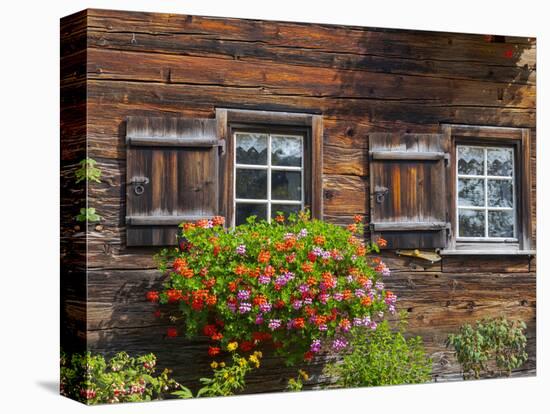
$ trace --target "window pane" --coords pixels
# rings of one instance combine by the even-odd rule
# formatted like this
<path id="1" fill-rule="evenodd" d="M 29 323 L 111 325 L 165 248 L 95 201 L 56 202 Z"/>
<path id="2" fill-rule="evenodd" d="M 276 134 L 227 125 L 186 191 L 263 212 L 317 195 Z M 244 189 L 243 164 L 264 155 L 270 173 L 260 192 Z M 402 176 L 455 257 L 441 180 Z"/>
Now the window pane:
<path id="1" fill-rule="evenodd" d="M 247 218 L 253 215 L 257 216 L 257 220 L 267 220 L 267 204 L 258 204 L 236 203 L 235 225 L 239 225 L 245 223 Z"/>
<path id="2" fill-rule="evenodd" d="M 267 165 L 267 135 L 263 134 L 244 134 L 240 133 L 236 135 L 236 162 L 242 164 Z"/>
<path id="3" fill-rule="evenodd" d="M 297 171 L 272 171 L 272 191 L 271 198 L 275 200 L 301 200 L 301 172 Z"/>
<path id="4" fill-rule="evenodd" d="M 458 146 L 458 173 L 468 175 L 483 175 L 484 171 L 484 149 L 477 147 L 470 147 Z"/>
<path id="5" fill-rule="evenodd" d="M 458 183 L 458 202 L 459 206 L 484 206 L 485 203 L 484 179 L 479 179 L 459 178 Z"/>
<path id="6" fill-rule="evenodd" d="M 489 179 L 487 183 L 488 187 L 488 205 L 491 207 L 513 207 L 513 191 L 512 180 L 493 180 Z"/>
<path id="7" fill-rule="evenodd" d="M 485 210 L 473 210 L 459 209 L 459 237 L 485 237 Z"/>
<path id="8" fill-rule="evenodd" d="M 277 214 L 277 212 L 282 212 L 286 219 L 292 213 L 296 214 L 301 210 L 301 206 L 299 205 L 290 205 L 276 204 L 272 204 L 271 207 L 271 215 L 273 219 Z"/>
<path id="9" fill-rule="evenodd" d="M 300 137 L 280 136 L 272 136 L 272 165 L 279 166 L 301 166 L 302 160 L 302 140 Z"/>
<path id="10" fill-rule="evenodd" d="M 236 173 L 236 198 L 259 199 L 267 199 L 267 171 L 265 170 L 241 169 L 237 168 Z"/>
<path id="11" fill-rule="evenodd" d="M 488 149 L 487 152 L 487 174 L 497 176 L 512 176 L 513 161 L 512 158 L 512 148 L 499 148 L 497 149 Z"/>
<path id="12" fill-rule="evenodd" d="M 507 211 L 488 211 L 489 231 L 489 237 L 510 237 L 510 238 L 514 236 L 514 214 L 512 210 Z"/>

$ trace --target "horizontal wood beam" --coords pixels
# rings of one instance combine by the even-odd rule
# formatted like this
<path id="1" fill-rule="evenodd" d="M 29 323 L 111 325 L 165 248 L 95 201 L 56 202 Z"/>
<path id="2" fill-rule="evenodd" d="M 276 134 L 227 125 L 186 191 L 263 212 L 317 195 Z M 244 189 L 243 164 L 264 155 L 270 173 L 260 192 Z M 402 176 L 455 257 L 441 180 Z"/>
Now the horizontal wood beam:
<path id="1" fill-rule="evenodd" d="M 445 222 L 391 222 L 385 223 L 375 222 L 370 224 L 375 231 L 435 231 L 442 230 L 448 227 L 449 224 Z"/>
<path id="2" fill-rule="evenodd" d="M 191 139 L 187 138 L 165 137 L 132 136 L 127 136 L 126 141 L 128 144 L 136 146 L 159 146 L 182 147 L 202 147 L 207 148 L 216 146 L 220 146 L 224 147 L 225 144 L 224 140 L 210 139 Z"/>
<path id="3" fill-rule="evenodd" d="M 237 109 L 231 109 L 227 108 L 227 122 L 234 123 L 252 123 L 284 125 L 307 126 L 311 126 L 313 122 L 313 115 L 315 114 L 272 111 L 245 110 Z"/>
<path id="4" fill-rule="evenodd" d="M 492 256 L 496 255 L 501 256 L 533 256 L 537 253 L 535 250 L 505 249 L 462 249 L 450 250 L 444 249 L 439 251 L 440 256 L 470 256 L 474 255 L 479 256 Z"/>
<path id="5" fill-rule="evenodd" d="M 370 154 L 374 160 L 438 160 L 448 158 L 448 154 L 441 152 L 428 152 L 406 151 L 369 151 Z"/>
<path id="6" fill-rule="evenodd" d="M 516 139 L 521 141 L 522 135 L 522 128 L 508 127 L 484 126 L 453 124 L 445 124 L 451 127 L 453 136 L 471 137 L 480 138 Z"/>
<path id="7" fill-rule="evenodd" d="M 207 216 L 197 215 L 183 215 L 179 216 L 126 216 L 126 224 L 136 226 L 144 225 L 142 226 L 155 225 L 178 225 L 183 222 L 191 221 L 195 221 L 201 219 L 207 219 L 211 218 L 211 215 Z"/>

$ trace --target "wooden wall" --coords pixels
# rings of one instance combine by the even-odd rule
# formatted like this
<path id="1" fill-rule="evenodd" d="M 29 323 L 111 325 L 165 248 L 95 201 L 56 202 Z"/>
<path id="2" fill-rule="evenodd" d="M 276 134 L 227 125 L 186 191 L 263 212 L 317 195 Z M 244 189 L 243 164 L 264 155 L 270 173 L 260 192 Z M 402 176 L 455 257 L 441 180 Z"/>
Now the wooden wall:
<path id="1" fill-rule="evenodd" d="M 153 317 L 154 307 L 144 301 L 145 292 L 160 283 L 152 258 L 153 249 L 125 247 L 124 207 L 125 181 L 125 117 L 129 115 L 214 117 L 215 107 L 308 112 L 324 115 L 323 194 L 325 219 L 338 224 L 349 223 L 354 213 L 368 217 L 368 132 L 379 131 L 438 132 L 440 122 L 532 128 L 533 221 L 535 217 L 535 39 L 306 24 L 98 10 L 88 10 L 62 20 L 62 88 L 63 162 L 70 166 L 81 156 L 83 130 L 87 139 L 87 151 L 103 172 L 102 183 L 88 186 L 88 202 L 103 217 L 102 228 L 89 227 L 87 256 L 88 302 L 77 311 L 87 316 L 87 345 L 91 350 L 109 353 L 122 349 L 133 353 L 156 352 L 162 366 L 172 367 L 186 385 L 207 372 L 206 341 L 164 337 L 167 321 Z M 459 378 L 459 368 L 443 345 L 446 336 L 460 325 L 487 316 L 504 315 L 525 320 L 529 327 L 529 362 L 516 376 L 535 371 L 535 259 L 526 257 L 471 257 L 447 258 L 434 265 L 388 253 L 386 259 L 394 273 L 386 281 L 399 296 L 399 307 L 409 312 L 411 333 L 422 335 L 434 362 L 434 379 L 439 380 Z M 267 368 L 250 380 L 247 392 L 282 390 L 291 372 L 282 368 L 277 360 L 268 358 Z M 86 86 L 85 121 L 69 114 L 72 108 L 83 104 L 78 88 Z M 64 253 L 64 266 L 72 269 L 75 265 L 74 254 Z M 76 235 L 69 215 L 62 235 Z M 321 376 L 314 375 L 313 383 L 324 381 Z M 76 309 L 65 309 L 70 316 Z"/>

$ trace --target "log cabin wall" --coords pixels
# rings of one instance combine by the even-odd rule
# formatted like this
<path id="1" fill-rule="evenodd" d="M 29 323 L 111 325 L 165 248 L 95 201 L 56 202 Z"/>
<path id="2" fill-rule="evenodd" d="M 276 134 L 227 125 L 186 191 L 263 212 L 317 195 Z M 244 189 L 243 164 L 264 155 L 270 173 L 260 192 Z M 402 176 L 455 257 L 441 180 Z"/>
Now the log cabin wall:
<path id="1" fill-rule="evenodd" d="M 535 237 L 535 39 L 384 29 L 98 10 L 88 10 L 62 19 L 62 86 L 63 164 L 68 175 L 81 155 L 85 136 L 88 156 L 96 160 L 103 174 L 102 183 L 87 186 L 88 203 L 103 217 L 101 228 L 88 227 L 85 262 L 87 273 L 87 304 L 76 299 L 65 304 L 67 327 L 87 318 L 86 328 L 77 331 L 90 350 L 111 354 L 122 349 L 131 353 L 155 352 L 161 365 L 173 368 L 178 379 L 188 385 L 207 373 L 206 338 L 191 340 L 164 337 L 168 321 L 153 317 L 154 307 L 145 301 L 145 292 L 159 285 L 160 277 L 151 258 L 156 248 L 126 248 L 125 218 L 126 167 L 125 120 L 128 115 L 214 118 L 216 107 L 313 113 L 324 116 L 323 193 L 324 219 L 339 224 L 348 224 L 357 213 L 369 220 L 368 155 L 368 133 L 377 132 L 437 133 L 442 123 L 531 128 L 533 246 Z M 536 299 L 535 257 L 524 256 L 472 256 L 446 257 L 434 264 L 388 252 L 383 255 L 393 272 L 385 281 L 399 296 L 398 306 L 409 313 L 409 333 L 421 335 L 434 361 L 434 380 L 460 379 L 460 369 L 443 343 L 448 333 L 456 331 L 461 324 L 490 316 L 503 315 L 527 321 L 529 363 L 513 375 L 523 375 L 535 372 L 535 321 Z M 276 359 L 266 359 L 265 367 L 249 381 L 247 392 L 282 390 L 292 372 L 282 367 Z M 61 231 L 67 246 L 79 246 L 71 217 L 78 213 L 76 195 L 68 192 L 63 207 L 65 228 Z M 65 269 L 76 270 L 75 250 L 70 254 L 65 247 L 62 260 Z M 314 375 L 314 383 L 323 381 L 322 375 Z"/>

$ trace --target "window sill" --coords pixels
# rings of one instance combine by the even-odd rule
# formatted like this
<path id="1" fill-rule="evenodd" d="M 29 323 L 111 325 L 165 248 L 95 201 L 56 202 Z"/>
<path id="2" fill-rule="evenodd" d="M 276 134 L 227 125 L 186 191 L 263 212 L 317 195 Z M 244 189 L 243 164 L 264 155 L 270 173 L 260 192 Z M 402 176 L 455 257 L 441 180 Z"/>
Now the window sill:
<path id="1" fill-rule="evenodd" d="M 502 249 L 497 249 L 493 250 L 487 249 L 474 249 L 476 250 L 468 249 L 460 249 L 454 250 L 442 249 L 437 253 L 441 256 L 461 256 L 459 255 L 469 256 L 473 255 L 482 256 L 536 256 L 536 250 Z"/>

